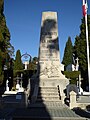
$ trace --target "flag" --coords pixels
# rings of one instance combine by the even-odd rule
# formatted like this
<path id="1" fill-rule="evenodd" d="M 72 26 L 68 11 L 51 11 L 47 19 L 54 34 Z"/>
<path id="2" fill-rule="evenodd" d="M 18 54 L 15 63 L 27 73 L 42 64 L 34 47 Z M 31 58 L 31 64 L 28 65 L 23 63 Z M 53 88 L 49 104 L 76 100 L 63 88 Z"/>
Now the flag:
<path id="1" fill-rule="evenodd" d="M 83 0 L 83 4 L 82 8 L 83 12 L 83 16 L 86 16 L 87 13 L 87 0 L 86 1 L 84 0 Z"/>

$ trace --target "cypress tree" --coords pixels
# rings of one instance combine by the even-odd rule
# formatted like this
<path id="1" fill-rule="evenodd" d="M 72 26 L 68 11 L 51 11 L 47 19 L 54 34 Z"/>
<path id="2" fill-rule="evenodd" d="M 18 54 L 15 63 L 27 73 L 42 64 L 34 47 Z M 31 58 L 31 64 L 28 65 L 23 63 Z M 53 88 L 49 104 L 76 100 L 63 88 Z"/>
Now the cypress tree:
<path id="1" fill-rule="evenodd" d="M 23 70 L 23 65 L 21 59 L 21 54 L 20 50 L 17 50 L 16 55 L 14 66 L 14 70 Z"/>
<path id="2" fill-rule="evenodd" d="M 79 60 L 79 66 L 81 73 L 82 77 L 84 78 L 83 83 L 83 87 L 85 90 L 85 86 L 88 85 L 88 72 L 87 57 L 87 53 L 86 38 L 86 33 L 85 22 L 85 18 L 83 17 L 82 21 L 80 22 L 82 22 L 80 26 L 80 32 L 79 36 L 76 36 L 75 41 L 74 48 L 74 52 L 77 58 L 78 56 Z M 87 20 L 88 24 L 88 36 L 89 40 L 88 38 L 89 42 L 89 47 L 90 45 L 90 15 L 88 15 L 88 22 Z M 90 50 L 90 47 L 89 48 Z"/>
<path id="3" fill-rule="evenodd" d="M 0 0 L 0 79 L 2 82 L 2 77 L 3 73 L 2 70 L 3 72 L 3 67 L 6 63 L 6 60 L 8 61 L 11 56 L 13 55 L 14 49 L 10 42 L 10 33 L 8 27 L 7 29 L 6 20 L 3 12 L 4 10 L 4 0 Z M 9 55 L 8 60 L 7 59 L 7 55 L 8 57 Z M 8 66 L 9 66 L 9 62 L 8 62 Z"/>
<path id="4" fill-rule="evenodd" d="M 2 77 L 2 60 L 1 51 L 0 54 L 0 83 L 1 85 L 3 80 Z"/>
<path id="5" fill-rule="evenodd" d="M 64 55 L 62 63 L 66 66 L 65 67 L 70 64 L 72 64 L 73 60 L 73 49 L 72 42 L 70 37 L 68 37 L 68 41 L 66 42 L 66 46 L 64 51 Z"/>

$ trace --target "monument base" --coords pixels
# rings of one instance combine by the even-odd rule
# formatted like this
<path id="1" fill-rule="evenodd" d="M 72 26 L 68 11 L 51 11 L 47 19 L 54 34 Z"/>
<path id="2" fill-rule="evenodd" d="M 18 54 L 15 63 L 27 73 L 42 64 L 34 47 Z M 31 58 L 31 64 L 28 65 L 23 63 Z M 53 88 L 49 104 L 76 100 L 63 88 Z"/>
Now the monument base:
<path id="1" fill-rule="evenodd" d="M 60 93 L 63 94 L 65 89 L 67 88 L 65 87 L 69 84 L 69 80 L 67 79 L 58 79 L 60 78 L 56 79 L 54 78 L 50 78 L 48 79 L 40 79 L 39 82 L 39 87 L 55 87 L 59 86 L 60 90 Z"/>
<path id="2" fill-rule="evenodd" d="M 37 86 L 39 90 L 39 87 L 59 87 L 60 91 L 60 95 L 63 96 L 65 96 L 65 92 L 66 88 L 69 83 L 69 81 L 60 71 L 58 75 L 59 76 L 56 76 L 52 74 L 53 75 L 49 77 L 49 76 L 42 74 L 44 75 L 39 75 L 38 71 L 34 76 L 33 75 L 32 81 L 34 85 L 34 87 L 35 85 L 37 89 Z M 36 89 L 34 93 L 36 94 Z"/>
<path id="3" fill-rule="evenodd" d="M 47 88 L 50 95 L 51 93 L 51 88 L 54 88 L 52 89 L 57 88 L 58 88 L 58 90 L 60 94 L 60 96 L 62 103 L 64 103 L 65 95 L 66 86 L 69 84 L 69 80 L 67 79 L 63 79 L 57 78 L 59 79 L 55 78 L 42 79 L 40 78 L 33 78 L 32 80 L 34 84 L 34 87 L 33 91 L 34 89 L 33 94 L 31 97 L 31 101 L 33 102 L 37 101 L 38 95 L 39 93 L 38 94 L 39 90 L 46 88 L 46 90 Z M 42 92 L 43 91 L 40 92 L 41 94 Z M 43 94 L 42 97 L 43 99 Z"/>
<path id="4" fill-rule="evenodd" d="M 68 80 L 69 79 L 58 79 L 54 78 L 50 78 L 48 79 L 40 79 L 39 82 L 39 86 L 41 87 L 45 86 L 52 87 L 56 87 L 58 85 L 62 86 L 62 85 L 66 87 L 69 83 Z"/>

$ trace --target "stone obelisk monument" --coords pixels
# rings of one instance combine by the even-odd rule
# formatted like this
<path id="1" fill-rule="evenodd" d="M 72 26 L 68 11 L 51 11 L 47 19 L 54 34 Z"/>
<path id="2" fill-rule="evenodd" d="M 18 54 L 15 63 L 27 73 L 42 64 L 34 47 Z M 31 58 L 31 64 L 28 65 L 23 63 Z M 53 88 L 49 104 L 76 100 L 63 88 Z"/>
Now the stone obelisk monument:
<path id="1" fill-rule="evenodd" d="M 39 87 L 42 88 L 46 88 L 46 87 L 50 88 L 53 87 L 53 88 L 58 86 L 60 90 L 60 94 L 62 101 L 64 101 L 65 93 L 64 95 L 64 90 L 65 90 L 67 85 L 69 84 L 69 80 L 66 78 L 65 77 L 61 72 L 60 65 L 61 67 L 60 60 L 59 44 L 58 37 L 58 30 L 57 17 L 57 13 L 55 12 L 43 12 L 42 15 L 41 28 L 40 39 L 39 54 L 38 58 L 39 58 L 38 64 L 38 68 L 37 72 L 35 76 L 33 76 L 33 80 L 32 81 L 34 84 L 34 90 L 32 98 L 32 101 L 35 101 L 37 97 L 39 89 Z"/>
<path id="2" fill-rule="evenodd" d="M 43 12 L 42 15 L 41 28 L 40 39 L 39 56 L 38 70 L 39 82 L 39 86 L 55 86 L 59 85 L 61 89 L 61 92 L 63 92 L 63 91 L 68 84 L 69 82 L 61 72 L 60 65 L 60 54 L 59 47 L 58 34 L 57 13 L 55 12 Z"/>

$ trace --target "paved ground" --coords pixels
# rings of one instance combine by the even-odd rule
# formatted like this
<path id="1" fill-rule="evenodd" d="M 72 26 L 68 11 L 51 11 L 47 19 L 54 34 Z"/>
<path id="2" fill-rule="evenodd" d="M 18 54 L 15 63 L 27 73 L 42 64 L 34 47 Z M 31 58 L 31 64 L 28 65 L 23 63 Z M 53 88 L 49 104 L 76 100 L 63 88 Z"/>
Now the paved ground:
<path id="1" fill-rule="evenodd" d="M 77 100 L 78 103 L 90 103 L 90 96 L 86 95 L 83 95 L 79 96 L 79 98 Z"/>
<path id="2" fill-rule="evenodd" d="M 5 109 L 0 109 L 0 120 L 12 120 L 12 117 L 14 113 L 15 109 L 13 108 L 3 108 Z"/>
<path id="3" fill-rule="evenodd" d="M 41 103 L 32 104 L 28 107 L 30 108 L 24 109 L 19 109 L 15 110 L 14 116 L 13 120 L 22 120 L 20 119 L 25 120 L 23 119 L 38 120 L 36 119 L 40 120 L 43 119 L 41 120 L 45 119 L 50 120 L 87 120 L 83 118 L 81 118 L 81 117 L 77 115 L 65 105 L 64 105 L 60 102 L 45 102 L 41 104 Z"/>
<path id="4" fill-rule="evenodd" d="M 8 108 L 0 109 L 0 120 L 27 120 L 25 119 L 34 120 L 41 120 L 39 119 L 45 120 L 43 119 L 48 120 L 87 120 L 85 119 L 84 118 L 85 117 L 90 118 L 90 113 L 88 113 L 83 110 L 83 111 L 80 109 L 74 109 L 74 112 L 68 108 L 65 104 L 63 104 L 60 102 L 49 102 L 39 103 L 39 102 L 34 104 L 30 104 L 28 108 L 16 108 L 18 109 L 12 108 Z M 81 115 L 83 118 L 80 117 Z M 80 115 L 77 115 L 78 114 Z"/>
<path id="5" fill-rule="evenodd" d="M 4 109 L 0 109 L 0 120 L 27 120 L 25 119 L 30 120 L 45 120 L 43 119 L 48 120 L 88 120 L 90 117 L 90 112 L 88 112 L 79 108 L 77 108 L 73 109 L 73 111 L 68 108 L 70 107 L 68 107 L 64 104 L 61 103 L 61 101 L 57 102 L 48 101 L 46 102 L 38 102 L 34 104 L 31 104 L 27 107 L 29 108 L 12 108 L 9 103 L 7 108 L 6 106 Z M 81 98 L 78 100 L 83 101 L 81 100 L 86 101 L 85 98 L 85 96 L 83 99 Z M 8 97 L 5 97 L 5 100 L 10 100 L 6 98 Z M 89 96 L 87 99 L 88 101 L 90 98 Z M 11 101 L 12 96 L 11 95 L 10 101 Z M 12 100 L 16 100 L 14 99 L 12 99 Z M 20 100 L 19 101 L 20 103 Z"/>

